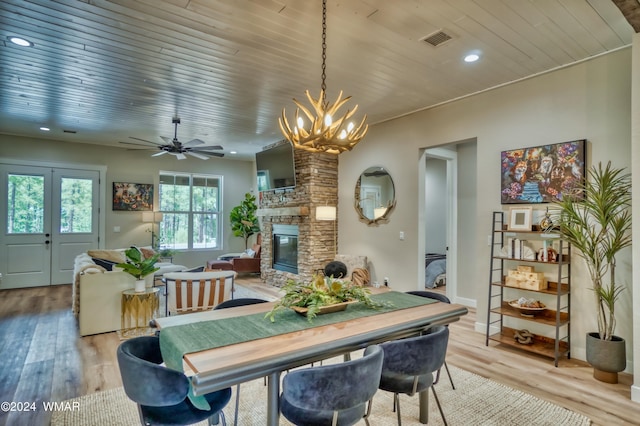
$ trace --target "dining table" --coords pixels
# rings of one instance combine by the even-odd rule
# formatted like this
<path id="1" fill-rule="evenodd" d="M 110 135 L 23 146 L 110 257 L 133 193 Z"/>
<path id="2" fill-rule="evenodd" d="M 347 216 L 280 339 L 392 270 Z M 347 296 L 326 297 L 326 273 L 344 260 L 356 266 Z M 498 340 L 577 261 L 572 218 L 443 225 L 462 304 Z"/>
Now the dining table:
<path id="1" fill-rule="evenodd" d="M 373 344 L 417 335 L 434 326 L 452 323 L 468 313 L 467 307 L 457 304 L 449 304 L 426 298 L 395 291 L 384 291 L 371 295 L 371 299 L 383 304 L 382 308 L 372 309 L 361 303 L 350 304 L 344 311 L 317 316 L 311 320 L 289 309 L 278 311 L 272 322 L 266 315 L 278 301 L 160 318 L 155 320 L 159 333 L 163 359 L 168 367 L 178 369 L 190 376 L 193 398 L 258 378 L 267 377 L 267 425 L 276 426 L 279 422 L 280 375 L 284 371 L 340 355 L 345 355 Z M 428 392 L 420 392 L 420 422 L 428 422 Z"/>

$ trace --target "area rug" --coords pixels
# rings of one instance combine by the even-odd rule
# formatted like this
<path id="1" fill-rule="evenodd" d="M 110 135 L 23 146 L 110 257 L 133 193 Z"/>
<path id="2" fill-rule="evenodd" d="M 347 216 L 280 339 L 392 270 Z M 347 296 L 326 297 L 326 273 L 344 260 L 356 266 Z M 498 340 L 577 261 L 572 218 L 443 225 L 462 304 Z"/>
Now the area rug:
<path id="1" fill-rule="evenodd" d="M 452 389 L 444 371 L 440 382 L 435 387 L 449 425 L 515 425 L 547 425 L 551 426 L 590 425 L 591 421 L 587 417 L 520 391 L 508 387 L 461 369 L 449 366 L 456 388 Z M 130 426 L 140 424 L 135 404 L 128 399 L 122 388 L 117 388 L 69 400 L 72 406 L 79 407 L 75 410 L 54 412 L 51 421 L 52 426 Z M 240 397 L 240 410 L 238 425 L 245 426 L 264 426 L 266 417 L 266 407 L 267 389 L 263 379 L 241 384 Z M 396 415 L 393 411 L 392 394 L 379 390 L 375 395 L 370 420 L 372 426 L 384 426 L 397 424 Z M 401 395 L 401 403 L 403 426 L 420 425 L 418 418 L 418 398 Z M 429 425 L 443 425 L 432 393 L 430 391 L 429 410 Z M 235 400 L 235 386 L 231 401 L 224 410 L 228 425 L 233 423 Z M 281 417 L 280 425 L 292 425 L 287 420 Z M 197 425 L 206 425 L 205 421 Z M 364 421 L 357 423 L 364 425 Z"/>

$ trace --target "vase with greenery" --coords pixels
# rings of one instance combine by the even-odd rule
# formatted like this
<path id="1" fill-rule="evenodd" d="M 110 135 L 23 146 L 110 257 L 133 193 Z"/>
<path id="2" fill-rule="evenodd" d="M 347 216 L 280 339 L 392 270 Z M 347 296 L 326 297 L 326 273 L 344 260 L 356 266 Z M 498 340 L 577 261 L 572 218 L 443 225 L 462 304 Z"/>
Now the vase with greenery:
<path id="1" fill-rule="evenodd" d="M 249 193 L 246 193 L 244 199 L 241 204 L 233 208 L 230 213 L 230 218 L 231 228 L 234 236 L 244 238 L 246 250 L 248 247 L 248 238 L 261 231 L 260 230 L 258 219 L 256 215 L 257 208 L 256 201 L 256 197 Z"/>
<path id="2" fill-rule="evenodd" d="M 576 190 L 576 194 L 567 194 L 554 203 L 557 210 L 552 217 L 553 229 L 557 232 L 576 249 L 587 265 L 594 295 L 598 329 L 597 338 L 603 341 L 620 341 L 620 338 L 614 335 L 616 325 L 615 310 L 616 302 L 624 290 L 624 286 L 616 278 L 616 254 L 631 245 L 631 176 L 623 169 L 613 168 L 609 162 L 603 167 L 602 162 L 588 169 L 587 178 Z M 623 363 L 621 371 L 626 367 L 626 360 L 618 361 L 618 369 Z M 590 362 L 589 348 L 587 345 L 587 360 Z M 577 196 L 582 191 L 583 197 Z"/>
<path id="3" fill-rule="evenodd" d="M 141 252 L 137 248 L 133 248 L 126 249 L 125 254 L 128 260 L 126 263 L 120 263 L 115 266 L 122 268 L 123 271 L 133 276 L 136 280 L 136 292 L 143 292 L 145 288 L 145 284 L 144 278 L 149 275 L 159 270 L 155 265 L 161 255 L 155 254 L 148 258 L 144 258 Z"/>
<path id="4" fill-rule="evenodd" d="M 321 275 L 315 275 L 310 282 L 298 282 L 290 279 L 282 288 L 285 292 L 284 296 L 280 299 L 266 315 L 273 323 L 277 312 L 284 309 L 297 307 L 302 308 L 306 308 L 305 313 L 310 322 L 320 312 L 321 308 L 346 302 L 363 302 L 366 306 L 374 309 L 383 307 L 385 304 L 376 302 L 371 300 L 369 289 L 355 285 L 351 281 L 334 279 L 331 277 L 325 277 Z"/>

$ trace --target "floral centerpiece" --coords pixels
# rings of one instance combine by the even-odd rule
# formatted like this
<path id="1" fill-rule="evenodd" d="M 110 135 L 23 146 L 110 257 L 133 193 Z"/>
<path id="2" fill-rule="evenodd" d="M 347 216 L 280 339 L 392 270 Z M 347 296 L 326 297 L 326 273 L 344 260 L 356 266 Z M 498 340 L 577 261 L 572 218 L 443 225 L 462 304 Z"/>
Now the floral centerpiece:
<path id="1" fill-rule="evenodd" d="M 370 292 L 367 288 L 358 286 L 347 280 L 340 280 L 320 275 L 314 275 L 313 279 L 308 283 L 289 280 L 283 287 L 285 294 L 266 315 L 272 322 L 275 321 L 275 315 L 278 311 L 289 308 L 306 308 L 305 313 L 309 321 L 312 321 L 314 317 L 320 313 L 323 307 L 349 302 L 363 302 L 366 306 L 374 309 L 383 307 L 386 304 L 373 301 L 370 297 Z"/>

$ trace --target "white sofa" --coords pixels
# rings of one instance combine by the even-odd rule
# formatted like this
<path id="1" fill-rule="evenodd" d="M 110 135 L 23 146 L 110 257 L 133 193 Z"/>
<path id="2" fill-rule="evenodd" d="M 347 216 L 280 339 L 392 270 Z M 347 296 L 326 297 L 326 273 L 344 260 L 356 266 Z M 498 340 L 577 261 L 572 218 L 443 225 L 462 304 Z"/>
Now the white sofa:
<path id="1" fill-rule="evenodd" d="M 72 302 L 72 311 L 78 320 L 79 328 L 79 334 L 83 336 L 114 331 L 121 329 L 121 295 L 122 291 L 135 287 L 135 280 L 131 275 L 121 271 L 108 271 L 103 267 L 96 264 L 88 253 L 82 253 L 75 258 L 73 281 Z M 171 263 L 159 263 L 155 265 L 161 268 L 156 274 L 162 274 L 166 272 L 182 271 L 186 268 L 181 265 L 175 265 Z M 153 285 L 154 275 L 147 276 L 148 285 Z M 110 252 L 121 252 L 124 260 L 124 249 L 110 250 Z"/>

